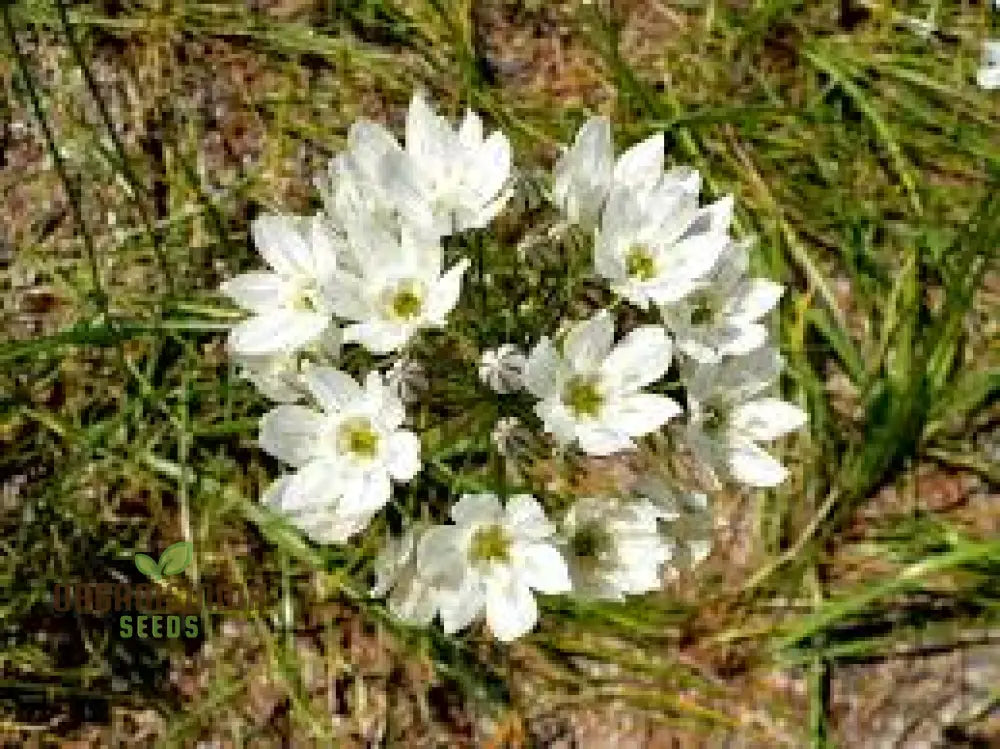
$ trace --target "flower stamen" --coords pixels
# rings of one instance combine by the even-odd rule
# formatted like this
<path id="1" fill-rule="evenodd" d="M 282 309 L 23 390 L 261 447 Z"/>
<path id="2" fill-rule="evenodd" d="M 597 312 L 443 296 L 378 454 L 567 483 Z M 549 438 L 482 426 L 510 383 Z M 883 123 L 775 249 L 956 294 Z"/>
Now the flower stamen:
<path id="1" fill-rule="evenodd" d="M 595 523 L 589 523 L 578 528 L 569 541 L 570 554 L 580 563 L 587 564 L 596 564 L 612 547 L 612 538 L 609 532 Z"/>
<path id="2" fill-rule="evenodd" d="M 353 419 L 342 424 L 338 432 L 338 445 L 342 453 L 346 453 L 359 458 L 370 459 L 374 458 L 378 453 L 379 437 L 367 419 Z"/>
<path id="3" fill-rule="evenodd" d="M 490 525 L 477 529 L 472 537 L 469 553 L 471 560 L 475 562 L 504 562 L 509 560 L 510 539 L 504 529 L 499 525 Z"/>
<path id="4" fill-rule="evenodd" d="M 578 417 L 597 417 L 600 413 L 603 402 L 603 397 L 594 378 L 581 376 L 573 376 L 567 384 L 564 395 L 564 402 Z"/>
<path id="5" fill-rule="evenodd" d="M 645 246 L 639 245 L 634 245 L 629 250 L 626 256 L 626 270 L 629 277 L 634 280 L 644 281 L 648 281 L 656 276 L 656 266 L 654 258 L 650 251 Z"/>

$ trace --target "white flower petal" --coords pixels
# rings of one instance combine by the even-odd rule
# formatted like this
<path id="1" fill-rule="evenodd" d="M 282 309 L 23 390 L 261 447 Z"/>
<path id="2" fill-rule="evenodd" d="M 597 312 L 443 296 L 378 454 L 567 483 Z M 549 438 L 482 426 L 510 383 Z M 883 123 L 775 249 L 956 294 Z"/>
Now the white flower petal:
<path id="1" fill-rule="evenodd" d="M 737 294 L 726 310 L 726 315 L 748 322 L 752 322 L 758 320 L 770 311 L 778 302 L 784 291 L 784 286 L 763 278 L 752 278 L 743 282 L 737 290 Z"/>
<path id="2" fill-rule="evenodd" d="M 476 151 L 474 166 L 470 166 L 466 179 L 467 185 L 475 199 L 475 203 L 466 206 L 458 217 L 457 230 L 464 230 L 483 227 L 496 216 L 510 198 L 510 191 L 503 192 L 509 180 L 512 160 L 510 144 L 503 134 L 497 130 Z"/>
<path id="3" fill-rule="evenodd" d="M 464 577 L 467 560 L 467 552 L 463 545 L 465 536 L 463 528 L 453 525 L 437 525 L 429 528 L 423 533 L 417 543 L 416 560 L 417 574 L 425 579 L 448 588 L 456 588 L 460 586 Z"/>
<path id="4" fill-rule="evenodd" d="M 642 189 L 650 189 L 662 178 L 664 159 L 664 133 L 657 133 L 626 150 L 618 159 L 613 170 L 612 179 L 616 186 L 621 184 Z"/>
<path id="5" fill-rule="evenodd" d="M 575 371 L 582 372 L 592 371 L 597 368 L 607 355 L 611 348 L 614 335 L 614 322 L 608 310 L 601 310 L 590 318 L 576 323 L 567 332 L 563 346 L 564 355 Z"/>
<path id="6" fill-rule="evenodd" d="M 303 528 L 303 523 L 337 515 L 337 506 L 342 493 L 342 486 L 339 479 L 341 472 L 336 463 L 325 459 L 315 459 L 309 461 L 296 472 L 292 474 L 283 494 L 280 509 L 291 515 L 296 525 Z"/>
<path id="7" fill-rule="evenodd" d="M 704 207 L 702 211 L 708 214 L 709 220 L 709 232 L 714 233 L 725 234 L 728 230 L 732 221 L 734 210 L 734 199 L 732 195 L 728 195 Z"/>
<path id="8" fill-rule="evenodd" d="M 264 501 L 277 511 L 286 515 L 288 520 L 315 541 L 319 543 L 343 543 L 352 535 L 364 529 L 370 523 L 371 515 L 350 515 L 340 512 L 337 506 L 336 466 L 323 461 L 314 461 L 297 473 L 284 477 L 269 489 Z"/>
<path id="9" fill-rule="evenodd" d="M 573 144 L 555 165 L 553 199 L 564 211 L 571 222 L 587 225 L 595 224 L 610 186 L 614 160 L 609 119 L 602 117 L 594 117 L 587 121 L 578 132 Z"/>
<path id="10" fill-rule="evenodd" d="M 342 544 L 347 542 L 350 538 L 366 529 L 371 523 L 372 515 L 366 514 L 359 515 L 327 514 L 316 516 L 299 518 L 300 527 L 314 542 L 324 544 Z"/>
<path id="11" fill-rule="evenodd" d="M 535 626 L 538 616 L 537 604 L 529 587 L 515 575 L 506 574 L 502 575 L 494 574 L 487 579 L 485 595 L 486 617 L 488 626 L 496 638 L 502 642 L 510 642 L 528 632 Z"/>
<path id="12" fill-rule="evenodd" d="M 1000 65 L 988 65 L 980 68 L 977 73 L 977 85 L 981 88 L 987 90 L 992 90 L 1000 88 Z"/>
<path id="13" fill-rule="evenodd" d="M 762 398 L 741 404 L 734 409 L 729 418 L 729 429 L 736 434 L 755 441 L 771 441 L 802 427 L 807 422 L 807 415 L 800 407 L 776 398 Z"/>
<path id="14" fill-rule="evenodd" d="M 608 405 L 608 425 L 628 436 L 637 437 L 648 434 L 658 429 L 669 420 L 681 414 L 683 410 L 677 402 L 665 396 L 645 393 L 636 393 L 623 396 Z"/>
<path id="15" fill-rule="evenodd" d="M 388 503 L 391 497 L 391 484 L 388 473 L 382 466 L 375 466 L 366 470 L 360 470 L 356 469 L 342 472 L 337 482 L 342 488 L 342 497 L 338 509 L 343 513 L 351 515 L 373 514 L 378 511 Z"/>
<path id="16" fill-rule="evenodd" d="M 297 467 L 304 465 L 316 453 L 317 441 L 324 422 L 322 415 L 311 409 L 299 405 L 283 404 L 269 411 L 261 418 L 259 440 L 260 447 L 276 458 Z"/>
<path id="17" fill-rule="evenodd" d="M 701 279 L 712 270 L 728 241 L 725 235 L 719 233 L 708 232 L 691 235 L 663 249 L 658 260 L 659 265 L 666 270 L 656 281 L 665 280 L 676 286 L 677 291 L 672 291 L 670 284 L 658 292 L 653 296 L 658 303 L 665 304 L 676 301 L 692 291 L 692 287 L 684 283 Z"/>
<path id="18" fill-rule="evenodd" d="M 677 189 L 685 193 L 696 197 L 700 194 L 701 186 L 701 180 L 700 173 L 694 168 L 687 166 L 675 166 L 668 170 L 664 173 L 660 184 L 665 188 Z"/>
<path id="19" fill-rule="evenodd" d="M 384 458 L 386 466 L 391 477 L 398 481 L 410 481 L 420 469 L 420 443 L 416 435 L 407 431 L 396 431 L 389 436 Z"/>
<path id="20" fill-rule="evenodd" d="M 576 438 L 577 428 L 577 421 L 557 395 L 536 403 L 534 411 L 543 422 L 544 429 L 553 435 L 557 442 L 564 445 L 572 442 Z"/>
<path id="21" fill-rule="evenodd" d="M 533 496 L 526 494 L 519 494 L 511 497 L 507 502 L 504 513 L 506 525 L 519 537 L 530 539 L 540 539 L 550 536 L 554 531 L 554 525 L 547 520 L 544 510 L 540 504 Z"/>
<path id="22" fill-rule="evenodd" d="M 221 284 L 220 291 L 242 308 L 260 313 L 265 313 L 285 305 L 290 295 L 290 285 L 287 280 L 278 274 L 264 271 L 255 271 L 239 275 Z"/>
<path id="23" fill-rule="evenodd" d="M 556 348 L 548 337 L 543 337 L 529 354 L 522 376 L 522 382 L 525 388 L 533 395 L 539 398 L 547 398 L 558 392 L 564 372 L 564 364 Z"/>
<path id="24" fill-rule="evenodd" d="M 270 484 L 261 496 L 260 500 L 262 504 L 271 508 L 277 512 L 280 512 L 285 504 L 287 495 L 287 491 L 292 479 L 293 474 L 284 474 Z"/>
<path id="25" fill-rule="evenodd" d="M 312 366 L 305 368 L 301 375 L 303 382 L 311 394 L 325 411 L 334 412 L 342 410 L 351 402 L 360 398 L 363 393 L 361 386 L 350 375 L 330 367 Z"/>
<path id="26" fill-rule="evenodd" d="M 766 488 L 776 486 L 784 481 L 789 473 L 782 464 L 765 451 L 753 443 L 747 442 L 732 447 L 727 457 L 728 467 L 734 479 L 740 483 L 755 487 Z"/>
<path id="27" fill-rule="evenodd" d="M 542 593 L 553 594 L 569 592 L 571 585 L 568 568 L 565 559 L 553 545 L 545 543 L 515 543 L 511 550 L 511 555 L 522 579 L 528 586 Z"/>
<path id="28" fill-rule="evenodd" d="M 731 356 L 741 356 L 749 353 L 761 347 L 766 343 L 768 334 L 766 328 L 760 323 L 749 323 L 743 325 L 724 328 L 722 332 L 724 339 L 718 346 L 719 353 Z"/>
<path id="29" fill-rule="evenodd" d="M 350 128 L 348 134 L 348 143 L 350 154 L 356 161 L 358 165 L 364 167 L 373 175 L 381 168 L 383 159 L 387 156 L 401 151 L 399 144 L 390 132 L 382 126 L 367 120 L 358 120 Z"/>
<path id="30" fill-rule="evenodd" d="M 443 629 L 446 633 L 451 634 L 465 628 L 479 615 L 485 604 L 485 598 L 481 583 L 477 575 L 467 574 L 458 587 L 441 589 L 438 594 L 438 606 Z"/>
<path id="31" fill-rule="evenodd" d="M 582 423 L 577 425 L 576 436 L 581 450 L 590 455 L 605 456 L 624 451 L 634 449 L 635 445 L 627 434 L 617 429 L 608 427 L 598 423 Z"/>
<path id="32" fill-rule="evenodd" d="M 449 134 L 447 126 L 430 108 L 421 92 L 416 92 L 412 98 L 406 119 L 406 150 L 423 169 L 431 169 L 444 162 L 448 156 L 447 138 Z"/>
<path id="33" fill-rule="evenodd" d="M 481 523 L 497 523 L 501 521 L 503 513 L 499 499 L 494 493 L 479 493 L 477 494 L 465 494 L 451 507 L 450 514 L 453 521 L 459 525 L 467 525 Z"/>
<path id="34" fill-rule="evenodd" d="M 257 250 L 274 271 L 285 276 L 312 275 L 314 270 L 311 250 L 305 238 L 301 233 L 297 217 L 274 214 L 264 214 L 255 219 L 251 225 L 251 233 Z"/>
<path id="35" fill-rule="evenodd" d="M 233 354 L 233 360 L 239 369 L 239 374 L 251 382 L 266 398 L 281 403 L 293 403 L 302 399 L 305 393 L 300 384 L 298 363 L 295 357 L 283 354 L 266 356 L 242 356 Z"/>
<path id="36" fill-rule="evenodd" d="M 387 431 L 396 431 L 405 419 L 405 408 L 401 400 L 395 395 L 382 375 L 377 371 L 372 371 L 366 376 L 364 385 L 365 399 L 372 409 L 377 412 L 374 418 L 374 423 L 380 428 Z"/>
<path id="37" fill-rule="evenodd" d="M 301 348 L 320 337 L 330 324 L 330 318 L 326 315 L 316 312 L 298 311 L 290 309 L 278 309 L 262 315 L 255 315 L 231 328 L 227 346 L 234 354 L 251 356 L 289 353 Z"/>
<path id="38" fill-rule="evenodd" d="M 364 297 L 364 283 L 363 279 L 338 270 L 326 278 L 321 288 L 324 301 L 333 313 L 342 318 L 353 321 L 367 319 L 372 313 L 372 307 Z"/>
<path id="39" fill-rule="evenodd" d="M 313 216 L 308 221 L 309 238 L 312 260 L 312 268 L 315 279 L 321 281 L 337 271 L 338 256 L 346 249 L 342 237 L 335 233 L 324 215 L 320 213 Z"/>
<path id="40" fill-rule="evenodd" d="M 665 375 L 670 365 L 672 354 L 671 341 L 662 328 L 655 326 L 642 326 L 630 332 L 614 347 L 601 366 L 605 381 L 618 390 L 625 392 L 635 391 L 658 380 Z"/>
<path id="41" fill-rule="evenodd" d="M 460 126 L 458 135 L 460 143 L 467 148 L 475 148 L 482 144 L 484 135 L 483 127 L 481 120 L 477 114 L 471 110 L 467 109 L 463 120 Z"/>
<path id="42" fill-rule="evenodd" d="M 438 595 L 436 590 L 414 577 L 409 577 L 401 581 L 394 589 L 388 600 L 388 607 L 391 613 L 401 620 L 414 625 L 426 626 L 430 624 L 437 612 Z"/>
<path id="43" fill-rule="evenodd" d="M 469 265 L 468 259 L 462 259 L 446 272 L 433 286 L 428 295 L 426 317 L 429 322 L 436 325 L 444 325 L 448 314 L 457 304 L 461 291 L 462 278 Z"/>
<path id="44" fill-rule="evenodd" d="M 372 353 L 377 354 L 387 354 L 400 348 L 408 341 L 413 330 L 412 326 L 386 321 L 373 321 L 349 325 L 344 328 L 344 339 L 345 343 L 356 342 Z"/>
<path id="45" fill-rule="evenodd" d="M 378 597 L 384 596 L 389 592 L 399 579 L 403 571 L 412 560 L 415 552 L 416 540 L 416 534 L 411 530 L 406 530 L 401 536 L 388 536 L 381 550 L 373 563 L 373 570 L 376 576 L 376 581 L 370 592 L 371 596 Z"/>

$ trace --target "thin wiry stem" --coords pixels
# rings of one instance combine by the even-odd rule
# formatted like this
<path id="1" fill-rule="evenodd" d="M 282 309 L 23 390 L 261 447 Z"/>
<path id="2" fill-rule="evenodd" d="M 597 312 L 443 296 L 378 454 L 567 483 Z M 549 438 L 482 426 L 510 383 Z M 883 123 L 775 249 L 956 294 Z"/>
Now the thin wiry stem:
<path id="1" fill-rule="evenodd" d="M 17 38 L 17 33 L 11 13 L 11 5 L 3 2 L 1 9 L 5 33 L 13 51 L 17 68 L 22 79 L 31 104 L 33 113 L 41 128 L 48 152 L 66 191 L 73 215 L 84 244 L 92 279 L 94 300 L 105 315 L 108 311 L 108 299 L 101 279 L 96 249 L 83 214 L 79 185 L 71 178 L 46 117 L 38 91 L 30 70 L 30 66 Z"/>
<path id="2" fill-rule="evenodd" d="M 101 93 L 88 64 L 69 18 L 64 0 L 56 0 L 55 4 L 63 30 L 76 63 L 80 69 L 106 129 L 121 166 L 121 170 L 130 188 L 130 196 L 139 211 L 142 220 L 151 238 L 154 253 L 160 266 L 170 295 L 175 291 L 173 278 L 170 272 L 169 263 L 159 230 L 156 227 L 147 205 L 137 196 L 141 192 L 147 192 L 136 176 Z"/>

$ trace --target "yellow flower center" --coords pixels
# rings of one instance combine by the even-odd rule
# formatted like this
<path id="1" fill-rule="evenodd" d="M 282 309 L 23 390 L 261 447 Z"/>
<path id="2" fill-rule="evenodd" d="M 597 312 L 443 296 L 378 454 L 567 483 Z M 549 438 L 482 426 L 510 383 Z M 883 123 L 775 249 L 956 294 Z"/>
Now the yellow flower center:
<path id="1" fill-rule="evenodd" d="M 368 459 L 373 458 L 377 455 L 379 442 L 379 435 L 373 430 L 369 421 L 363 418 L 350 420 L 341 425 L 338 434 L 338 445 L 341 452 Z"/>
<path id="2" fill-rule="evenodd" d="M 603 399 L 594 377 L 573 376 L 567 384 L 564 394 L 564 401 L 573 413 L 582 417 L 595 417 L 599 415 L 603 403 Z"/>
<path id="3" fill-rule="evenodd" d="M 655 261 L 652 254 L 645 246 L 639 245 L 634 245 L 629 250 L 626 256 L 626 270 L 630 279 L 642 281 L 648 281 L 655 277 L 656 273 Z"/>
<path id="4" fill-rule="evenodd" d="M 472 561 L 484 562 L 495 561 L 503 562 L 509 559 L 510 540 L 504 529 L 499 525 L 489 525 L 476 530 L 472 537 L 469 555 Z"/>
<path id="5" fill-rule="evenodd" d="M 422 308 L 422 300 L 415 291 L 409 288 L 405 288 L 397 291 L 392 298 L 391 308 L 394 315 L 399 318 L 404 319 L 410 319 L 419 315 Z"/>

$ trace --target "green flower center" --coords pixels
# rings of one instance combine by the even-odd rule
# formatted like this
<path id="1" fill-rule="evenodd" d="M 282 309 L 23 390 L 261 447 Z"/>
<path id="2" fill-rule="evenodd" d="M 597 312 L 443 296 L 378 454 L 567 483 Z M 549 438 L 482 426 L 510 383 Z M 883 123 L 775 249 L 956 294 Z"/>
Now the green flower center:
<path id="1" fill-rule="evenodd" d="M 368 459 L 373 458 L 378 454 L 379 436 L 372 428 L 367 419 L 356 419 L 344 423 L 340 428 L 338 435 L 338 441 L 341 452 Z"/>
<path id="2" fill-rule="evenodd" d="M 612 542 L 610 534 L 596 523 L 589 523 L 577 529 L 569 540 L 570 553 L 580 562 L 596 562 L 600 556 L 610 549 Z"/>
<path id="3" fill-rule="evenodd" d="M 386 315 L 391 319 L 400 320 L 410 320 L 420 315 L 423 309 L 424 291 L 422 284 L 413 280 L 404 280 L 393 287 L 386 289 L 383 293 L 383 302 Z"/>
<path id="4" fill-rule="evenodd" d="M 501 525 L 489 525 L 476 530 L 472 538 L 470 550 L 470 560 L 480 562 L 486 562 L 495 561 L 501 562 L 509 560 L 510 539 Z"/>
<path id="5" fill-rule="evenodd" d="M 397 292 L 393 298 L 392 307 L 393 311 L 396 316 L 404 319 L 408 319 L 417 316 L 420 312 L 422 307 L 421 300 L 417 294 L 411 290 L 408 289 Z"/>
<path id="6" fill-rule="evenodd" d="M 702 406 L 702 431 L 709 433 L 715 433 L 722 429 L 724 421 L 722 413 L 718 409 L 708 406 Z"/>
<path id="7" fill-rule="evenodd" d="M 703 293 L 695 297 L 693 301 L 690 320 L 692 325 L 704 325 L 710 322 L 716 315 L 718 311 L 713 300 Z"/>
<path id="8" fill-rule="evenodd" d="M 567 384 L 564 394 L 564 401 L 573 413 L 582 417 L 595 417 L 599 415 L 603 402 L 603 398 L 594 378 L 589 377 L 575 376 Z"/>
<path id="9" fill-rule="evenodd" d="M 651 253 L 645 246 L 639 245 L 634 245 L 629 250 L 626 256 L 626 268 L 628 276 L 633 280 L 646 281 L 650 280 L 655 277 L 656 273 L 655 261 Z"/>

